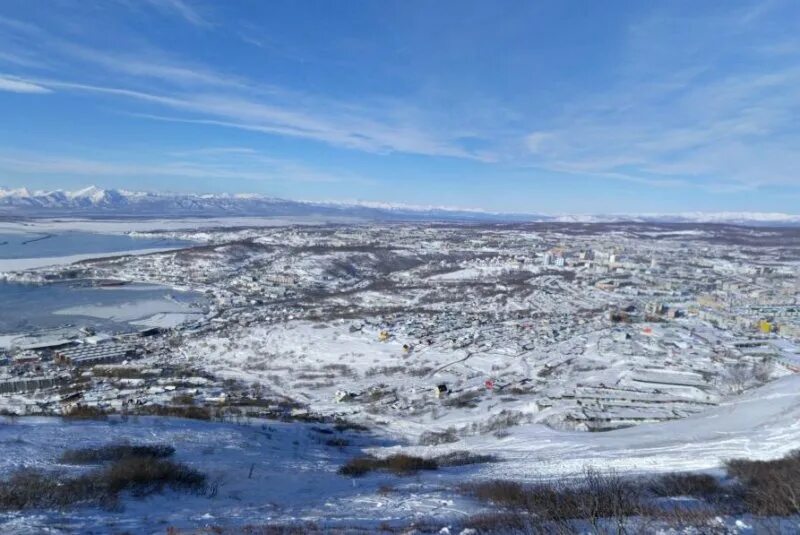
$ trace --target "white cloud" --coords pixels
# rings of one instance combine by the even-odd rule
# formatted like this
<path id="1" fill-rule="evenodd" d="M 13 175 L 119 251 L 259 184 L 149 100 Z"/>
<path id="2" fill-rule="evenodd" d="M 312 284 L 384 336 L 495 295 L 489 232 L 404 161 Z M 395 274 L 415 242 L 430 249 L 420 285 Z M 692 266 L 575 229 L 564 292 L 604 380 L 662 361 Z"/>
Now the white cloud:
<path id="1" fill-rule="evenodd" d="M 99 49 L 63 39 L 34 25 L 0 18 L 0 23 L 18 34 L 19 42 L 27 42 L 56 64 L 71 65 L 71 70 L 49 78 L 30 77 L 24 82 L 66 91 L 102 94 L 132 101 L 123 104 L 121 111 L 156 119 L 218 126 L 268 134 L 312 140 L 338 147 L 380 154 L 396 152 L 489 161 L 497 160 L 490 143 L 476 143 L 474 148 L 463 139 L 488 138 L 464 126 L 466 119 L 446 110 L 419 109 L 402 99 L 335 99 L 283 88 L 216 71 L 203 65 L 182 62 L 171 55 L 151 48 L 124 53 Z M 190 8 L 188 4 L 171 0 L 147 0 L 161 9 Z M 158 106 L 173 113 L 154 113 L 151 106 L 143 110 L 141 103 Z M 102 78 L 103 84 L 92 82 Z"/>
<path id="2" fill-rule="evenodd" d="M 3 91 L 19 93 L 44 94 L 52 92 L 50 89 L 28 81 L 12 78 L 0 77 L 0 91 Z"/>
<path id="3" fill-rule="evenodd" d="M 172 13 L 178 16 L 193 25 L 203 27 L 210 26 L 210 23 L 192 6 L 183 0 L 145 0 L 146 2 L 162 12 Z"/>
<path id="4" fill-rule="evenodd" d="M 12 152 L 0 153 L 0 171 L 7 177 L 53 175 L 62 178 L 66 176 L 83 177 L 123 177 L 142 178 L 165 177 L 188 179 L 217 179 L 232 180 L 324 183 L 339 182 L 368 183 L 368 179 L 346 173 L 340 174 L 324 171 L 288 160 L 268 157 L 256 152 L 226 152 L 215 149 L 202 148 L 176 153 L 170 158 L 157 159 L 149 163 L 139 161 L 109 160 L 70 157 L 28 152 Z M 197 154 L 215 154 L 219 156 L 211 160 L 198 159 Z"/>
<path id="5" fill-rule="evenodd" d="M 70 67 L 49 78 L 0 78 L 0 90 L 35 93 L 55 90 L 108 97 L 120 112 L 156 120 L 222 127 L 315 141 L 337 147 L 378 154 L 395 152 L 459 158 L 546 169 L 550 171 L 660 186 L 698 186 L 715 191 L 732 191 L 772 184 L 799 184 L 800 176 L 795 170 L 800 141 L 793 119 L 800 114 L 800 68 L 800 42 L 794 35 L 773 35 L 758 27 L 768 8 L 719 10 L 720 17 L 679 17 L 655 15 L 631 26 L 627 51 L 612 59 L 618 68 L 612 85 L 587 87 L 552 108 L 533 106 L 527 110 L 504 110 L 506 103 L 463 97 L 457 87 L 446 98 L 405 98 L 330 97 L 266 85 L 259 79 L 232 75 L 153 48 L 134 38 L 123 42 L 124 52 L 89 47 L 84 41 L 69 42 L 32 25 L 0 17 L 0 25 L 21 37 L 8 42 L 25 43 L 24 51 Z M 208 23 L 194 5 L 184 0 L 147 0 L 147 7 L 178 15 L 199 27 Z M 198 173 L 194 167 L 168 168 L 173 173 Z M 141 10 L 134 0 L 119 0 Z M 18 54 L 23 50 L 2 50 L 6 54 Z M 452 100 L 452 107 L 435 104 Z"/>
<path id="6" fill-rule="evenodd" d="M 544 146 L 549 139 L 552 139 L 552 134 L 548 132 L 532 132 L 525 137 L 525 144 L 529 151 L 533 153 L 539 153 L 543 151 Z"/>
<path id="7" fill-rule="evenodd" d="M 579 175 L 636 180 L 657 185 L 682 185 L 714 192 L 733 192 L 769 186 L 800 186 L 796 162 L 800 147 L 800 136 L 795 119 L 800 113 L 800 67 L 800 40 L 795 36 L 774 35 L 764 29 L 762 17 L 768 15 L 763 9 L 738 11 L 732 10 L 705 17 L 670 17 L 658 13 L 632 27 L 626 60 L 621 62 L 613 86 L 593 89 L 591 94 L 564 104 L 563 110 L 520 138 L 528 150 L 527 163 L 536 167 Z M 774 45 L 780 47 L 780 54 L 776 54 Z"/>
<path id="8" fill-rule="evenodd" d="M 483 160 L 487 157 L 466 151 L 448 137 L 396 119 L 382 111 L 352 104 L 308 97 L 293 96 L 301 102 L 292 105 L 285 96 L 211 92 L 191 93 L 174 92 L 161 94 L 127 89 L 68 82 L 48 79 L 40 82 L 53 87 L 81 92 L 106 94 L 155 104 L 192 115 L 172 117 L 149 114 L 137 114 L 143 117 L 168 121 L 213 125 L 271 134 L 321 141 L 335 146 L 375 153 L 400 152 Z"/>

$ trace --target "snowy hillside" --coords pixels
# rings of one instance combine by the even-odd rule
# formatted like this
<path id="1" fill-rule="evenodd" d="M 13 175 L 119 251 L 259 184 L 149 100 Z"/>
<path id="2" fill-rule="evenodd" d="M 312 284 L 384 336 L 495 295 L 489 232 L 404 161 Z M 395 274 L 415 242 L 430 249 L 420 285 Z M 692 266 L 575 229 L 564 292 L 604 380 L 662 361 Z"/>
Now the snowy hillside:
<path id="1" fill-rule="evenodd" d="M 481 510 L 481 506 L 454 491 L 458 482 L 471 478 L 505 478 L 536 479 L 574 475 L 590 465 L 636 472 L 717 468 L 723 459 L 744 456 L 769 460 L 781 456 L 800 439 L 799 377 L 792 375 L 698 417 L 598 434 L 556 431 L 539 426 L 524 426 L 514 429 L 511 436 L 499 440 L 491 437 L 454 447 L 498 456 L 496 462 L 418 474 L 406 482 L 385 473 L 354 480 L 336 474 L 337 469 L 347 458 L 365 447 L 382 457 L 396 451 L 400 447 L 384 445 L 368 434 L 331 432 L 325 426 L 252 421 L 244 425 L 175 419 L 157 421 L 153 419 L 65 422 L 52 418 L 29 418 L 3 422 L 0 437 L 5 449 L 0 470 L 6 473 L 23 463 L 45 469 L 66 469 L 57 459 L 64 449 L 108 444 L 110 434 L 118 442 L 170 445 L 175 448 L 179 460 L 207 473 L 218 490 L 214 496 L 181 495 L 176 493 L 144 499 L 126 498 L 121 510 L 111 512 L 93 507 L 41 512 L 29 511 L 0 517 L 0 530 L 17 533 L 108 531 L 161 532 L 165 525 L 191 530 L 209 525 L 234 526 L 252 523 L 305 521 L 322 522 L 322 526 L 360 525 L 368 531 L 385 522 L 402 526 L 418 518 L 451 523 Z M 346 437 L 351 445 L 337 449 L 325 445 L 331 436 Z M 422 453 L 436 456 L 448 447 L 426 448 Z M 53 526 L 70 526 L 65 531 Z"/>
<path id="2" fill-rule="evenodd" d="M 31 191 L 25 188 L 17 189 L 0 189 L 0 215 L 8 215 L 40 217 L 56 215 L 97 216 L 185 217 L 192 216 L 321 216 L 368 219 L 439 219 L 472 220 L 521 220 L 529 217 L 525 216 L 442 207 L 360 202 L 350 203 L 295 201 L 254 194 L 204 194 L 182 193 L 138 192 L 124 190 L 106 189 L 91 186 L 77 191 Z"/>

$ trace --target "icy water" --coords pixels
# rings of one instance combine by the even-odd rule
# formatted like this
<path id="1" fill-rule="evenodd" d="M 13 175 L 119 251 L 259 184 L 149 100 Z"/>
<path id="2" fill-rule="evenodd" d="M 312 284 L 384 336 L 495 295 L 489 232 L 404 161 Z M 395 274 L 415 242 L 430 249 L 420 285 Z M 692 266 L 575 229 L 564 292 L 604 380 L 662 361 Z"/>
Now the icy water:
<path id="1" fill-rule="evenodd" d="M 202 298 L 196 293 L 179 291 L 161 286 L 140 284 L 106 287 L 93 286 L 87 282 L 61 282 L 42 285 L 0 282 L 0 334 L 24 333 L 67 326 L 86 327 L 114 332 L 129 331 L 162 324 L 168 326 L 178 320 L 187 319 L 200 312 L 199 308 L 191 305 Z"/>
<path id="2" fill-rule="evenodd" d="M 123 252 L 139 249 L 182 247 L 190 243 L 185 241 L 157 238 L 135 238 L 127 235 L 117 234 L 104 234 L 74 231 L 48 233 L 0 233 L 0 259 L 44 258 L 86 254 Z"/>

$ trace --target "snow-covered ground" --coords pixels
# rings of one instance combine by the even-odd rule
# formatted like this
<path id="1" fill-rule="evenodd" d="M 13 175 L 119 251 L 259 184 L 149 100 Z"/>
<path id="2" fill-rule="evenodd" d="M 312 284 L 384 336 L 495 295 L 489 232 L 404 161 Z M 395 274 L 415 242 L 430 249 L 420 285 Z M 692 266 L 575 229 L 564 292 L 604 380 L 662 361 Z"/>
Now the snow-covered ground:
<path id="1" fill-rule="evenodd" d="M 679 420 L 602 433 L 565 432 L 535 425 L 515 427 L 506 438 L 472 437 L 459 443 L 433 447 L 402 447 L 369 435 L 352 432 L 320 433 L 326 426 L 253 420 L 246 424 L 216 423 L 145 417 L 128 420 L 66 422 L 53 418 L 22 418 L 0 424 L 0 473 L 5 475 L 21 467 L 68 470 L 80 469 L 58 464 L 57 457 L 66 449 L 118 442 L 170 444 L 177 450 L 176 459 L 207 473 L 211 482 L 220 486 L 216 497 L 169 493 L 140 500 L 126 498 L 123 511 L 108 512 L 91 507 L 66 511 L 39 511 L 0 514 L 0 530 L 35 534 L 49 528 L 51 533 L 114 530 L 140 532 L 162 532 L 168 526 L 191 528 L 315 520 L 323 525 L 378 526 L 382 521 L 406 526 L 414 519 L 456 520 L 478 511 L 478 506 L 453 491 L 456 483 L 479 478 L 530 480 L 578 475 L 588 466 L 625 473 L 648 473 L 675 470 L 711 470 L 732 457 L 767 459 L 779 457 L 795 447 L 800 439 L 800 377 L 791 375 L 701 415 Z M 406 478 L 379 473 L 355 480 L 335 474 L 338 467 L 363 448 L 381 457 L 399 451 L 432 456 L 456 449 L 497 456 L 496 462 L 422 473 Z M 348 440 L 351 444 L 343 448 L 326 446 L 325 441 L 334 436 Z"/>
<path id="2" fill-rule="evenodd" d="M 346 436 L 351 445 L 341 449 L 324 444 L 329 436 L 300 423 L 242 425 L 144 418 L 123 423 L 20 419 L 0 427 L 0 440 L 9 452 L 4 474 L 21 461 L 52 467 L 58 448 L 120 439 L 170 442 L 177 448 L 179 459 L 228 478 L 217 498 L 173 495 L 128 503 L 121 514 L 89 510 L 43 513 L 36 522 L 82 527 L 110 522 L 134 532 L 178 526 L 230 525 L 300 519 L 373 525 L 384 520 L 400 523 L 422 516 L 453 518 L 473 512 L 475 505 L 447 489 L 456 483 L 477 478 L 535 479 L 573 476 L 589 466 L 629 473 L 716 469 L 728 457 L 769 458 L 786 454 L 800 439 L 800 356 L 798 288 L 800 233 L 793 231 L 642 226 L 543 226 L 534 228 L 392 225 L 220 228 L 186 229 L 192 222 L 181 220 L 159 225 L 148 237 L 189 240 L 203 245 L 169 252 L 90 261 L 22 274 L 42 280 L 90 280 L 143 282 L 188 289 L 204 295 L 203 309 L 141 300 L 135 305 L 60 305 L 71 317 L 123 318 L 140 326 L 169 327 L 167 332 L 126 339 L 141 349 L 124 378 L 89 367 L 68 370 L 87 379 L 76 388 L 80 402 L 115 411 L 127 404 L 181 408 L 187 396 L 197 406 L 264 409 L 259 415 L 285 414 L 273 408 L 289 407 L 306 416 L 340 417 L 368 426 L 376 437 Z M 353 481 L 335 474 L 337 467 L 364 448 L 380 456 L 399 451 L 432 456 L 455 450 L 492 454 L 498 461 L 400 479 L 384 474 Z M 58 388 L 38 388 L 5 396 L 3 407 L 20 414 L 58 413 L 67 402 Z M 66 371 L 46 355 L 29 365 L 24 354 L 8 358 L 8 380 Z M 0 345 L 21 345 L 16 335 L 0 338 Z M 395 492 L 377 492 L 380 485 L 393 485 Z M 31 524 L 32 514 L 24 514 L 19 525 Z"/>
<path id="3" fill-rule="evenodd" d="M 70 316 L 84 316 L 107 319 L 114 321 L 140 323 L 151 318 L 162 317 L 166 314 L 179 314 L 187 318 L 193 315 L 192 310 L 190 303 L 165 298 L 159 299 L 146 299 L 111 305 L 82 305 L 60 309 L 54 312 L 54 314 Z"/>
<path id="4" fill-rule="evenodd" d="M 444 518 L 464 516 L 470 510 L 464 498 L 445 496 L 440 487 L 468 476 L 470 467 L 448 469 L 401 480 L 380 473 L 355 480 L 336 474 L 338 467 L 363 447 L 383 443 L 380 439 L 354 432 L 329 432 L 330 428 L 297 423 L 262 421 L 244 425 L 164 418 L 143 417 L 123 422 L 118 420 L 65 422 L 55 418 L 23 418 L 0 425 L 0 441 L 3 451 L 0 461 L 0 472 L 4 476 L 18 468 L 29 467 L 77 472 L 83 468 L 59 464 L 57 458 L 66 449 L 89 447 L 110 443 L 167 444 L 176 448 L 175 460 L 186 463 L 208 475 L 209 483 L 219 487 L 215 496 L 188 495 L 172 492 L 143 499 L 125 499 L 123 511 L 106 511 L 96 508 L 81 508 L 65 511 L 33 511 L 18 513 L 0 513 L 0 530 L 4 533 L 102 533 L 106 532 L 161 533 L 168 527 L 191 528 L 256 525 L 272 522 L 316 521 L 321 523 L 375 526 L 385 521 L 406 525 L 413 520 L 430 516 Z M 324 444 L 333 437 L 348 440 L 351 445 L 341 448 Z M 396 485 L 396 491 L 378 492 L 381 485 Z"/>
<path id="5" fill-rule="evenodd" d="M 507 429 L 508 436 L 498 439 L 490 436 L 468 437 L 465 441 L 435 448 L 418 447 L 404 448 L 410 452 L 424 455 L 451 449 L 467 449 L 472 452 L 496 455 L 504 459 L 503 463 L 483 465 L 478 476 L 527 480 L 578 475 L 587 465 L 627 473 L 646 473 L 718 469 L 725 460 L 733 458 L 772 459 L 780 457 L 800 446 L 800 375 L 791 375 L 754 390 L 743 396 L 702 413 L 683 419 L 597 433 L 586 433 L 555 430 L 538 424 L 523 425 Z"/>
<path id="6" fill-rule="evenodd" d="M 95 218 L 90 219 L 70 218 L 46 219 L 48 218 L 14 221 L 0 221 L 0 233 L 21 232 L 25 233 L 69 231 L 83 231 L 103 233 L 116 233 L 145 232 L 159 230 L 178 230 L 185 229 L 195 231 L 208 228 L 267 227 L 277 227 L 291 225 L 319 225 L 331 222 L 349 223 L 357 220 L 343 218 L 339 219 L 330 217 L 265 217 L 256 217 L 160 218 L 103 219 Z"/>
<path id="7" fill-rule="evenodd" d="M 71 264 L 90 259 L 113 257 L 125 255 L 139 255 L 150 254 L 164 251 L 174 249 L 174 247 L 167 247 L 165 248 L 156 248 L 136 249 L 120 252 L 98 253 L 92 253 L 54 257 L 28 258 L 0 259 L 0 273 L 20 271 L 46 267 Z"/>

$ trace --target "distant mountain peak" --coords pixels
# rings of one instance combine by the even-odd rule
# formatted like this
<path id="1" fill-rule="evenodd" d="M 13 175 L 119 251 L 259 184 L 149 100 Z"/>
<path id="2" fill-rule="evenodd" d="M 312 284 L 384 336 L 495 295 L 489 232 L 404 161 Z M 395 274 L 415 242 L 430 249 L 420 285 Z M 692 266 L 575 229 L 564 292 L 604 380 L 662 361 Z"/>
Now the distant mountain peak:
<path id="1" fill-rule="evenodd" d="M 572 214 L 554 215 L 501 213 L 464 208 L 436 206 L 418 206 L 389 202 L 357 201 L 292 201 L 251 193 L 227 194 L 205 194 L 148 192 L 108 189 L 94 185 L 73 191 L 56 190 L 48 191 L 31 191 L 26 188 L 0 189 L 0 215 L 26 217 L 112 217 L 211 217 L 244 216 L 262 217 L 275 216 L 316 216 L 373 220 L 429 220 L 511 222 L 534 222 L 538 221 L 588 223 L 614 222 L 669 223 L 719 223 L 749 225 L 800 225 L 800 215 L 781 213 L 739 212 L 695 212 L 672 214 L 618 214 L 578 215 Z"/>

